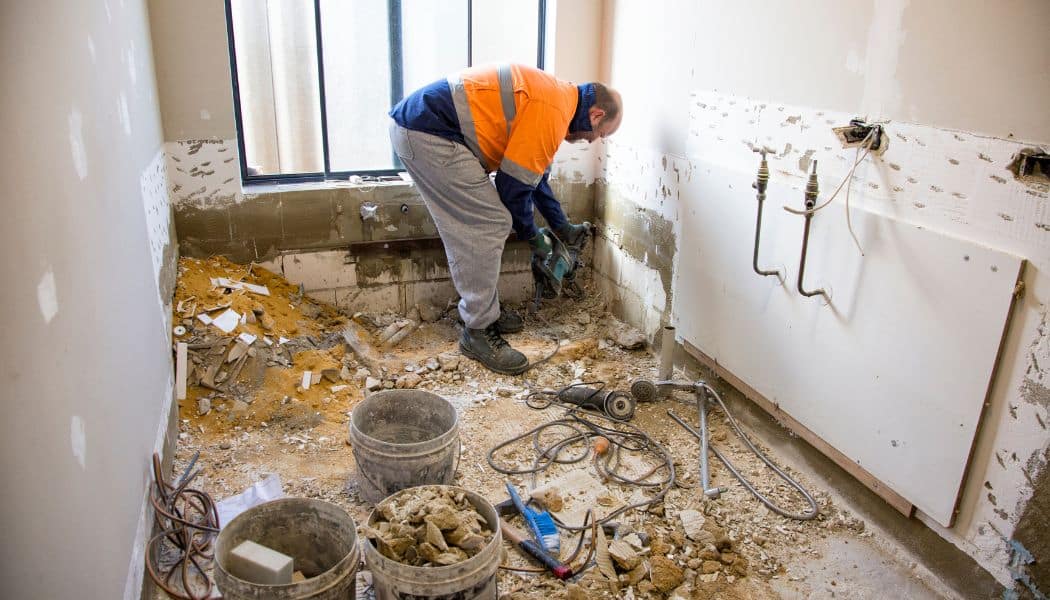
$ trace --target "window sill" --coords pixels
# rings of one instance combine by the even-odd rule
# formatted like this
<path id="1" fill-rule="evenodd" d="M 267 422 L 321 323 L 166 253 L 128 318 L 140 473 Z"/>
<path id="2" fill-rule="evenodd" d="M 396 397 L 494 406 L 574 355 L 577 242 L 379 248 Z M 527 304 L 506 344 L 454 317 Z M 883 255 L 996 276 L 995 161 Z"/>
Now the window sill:
<path id="1" fill-rule="evenodd" d="M 246 196 L 253 196 L 265 194 L 276 194 L 288 192 L 319 191 L 324 191 L 341 189 L 354 190 L 368 190 L 378 187 L 388 188 L 393 187 L 401 187 L 408 189 L 413 185 L 410 179 L 401 179 L 386 181 L 351 181 L 343 179 L 330 179 L 322 181 L 292 182 L 285 183 L 277 182 L 249 182 L 241 184 L 242 193 Z"/>

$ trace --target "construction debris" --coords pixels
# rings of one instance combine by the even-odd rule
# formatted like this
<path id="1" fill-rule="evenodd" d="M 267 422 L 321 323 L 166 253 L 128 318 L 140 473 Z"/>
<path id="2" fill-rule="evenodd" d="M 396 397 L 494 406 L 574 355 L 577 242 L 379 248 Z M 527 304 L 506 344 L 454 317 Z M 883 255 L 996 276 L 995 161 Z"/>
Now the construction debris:
<path id="1" fill-rule="evenodd" d="M 400 493 L 380 503 L 375 510 L 375 521 L 362 528 L 364 534 L 385 557 L 413 566 L 446 566 L 461 562 L 475 555 L 491 541 L 494 535 L 484 518 L 471 503 L 464 493 L 444 486 L 423 486 Z"/>
<path id="2" fill-rule="evenodd" d="M 560 512 L 564 506 L 564 501 L 558 488 L 554 486 L 549 486 L 542 488 L 537 488 L 530 493 L 531 498 L 541 503 L 548 511 L 555 512 Z"/>
<path id="3" fill-rule="evenodd" d="M 415 307 L 420 319 L 426 323 L 433 323 L 442 317 L 442 311 L 430 303 L 418 303 Z"/>
<path id="4" fill-rule="evenodd" d="M 628 542 L 621 540 L 615 540 L 608 545 L 608 553 L 619 568 L 625 571 L 630 571 L 638 566 L 642 559 L 641 555 Z"/>
<path id="5" fill-rule="evenodd" d="M 694 510 L 684 510 L 679 512 L 679 517 L 686 535 L 691 540 L 698 542 L 714 541 L 713 537 L 710 533 L 703 529 L 705 522 L 703 515 L 698 511 Z"/>
<path id="6" fill-rule="evenodd" d="M 671 560 L 664 556 L 656 556 L 651 559 L 650 564 L 651 580 L 654 587 L 659 591 L 666 594 L 672 591 L 682 584 L 685 578 L 684 570 Z"/>
<path id="7" fill-rule="evenodd" d="M 628 350 L 632 350 L 644 348 L 647 342 L 646 336 L 639 330 L 615 318 L 609 318 L 606 333 L 606 337 L 622 348 Z"/>

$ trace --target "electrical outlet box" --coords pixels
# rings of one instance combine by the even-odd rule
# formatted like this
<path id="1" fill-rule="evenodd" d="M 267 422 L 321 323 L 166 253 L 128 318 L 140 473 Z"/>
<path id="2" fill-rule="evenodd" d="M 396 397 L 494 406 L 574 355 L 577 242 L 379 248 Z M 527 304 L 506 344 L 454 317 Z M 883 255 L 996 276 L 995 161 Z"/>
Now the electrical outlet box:
<path id="1" fill-rule="evenodd" d="M 888 146 L 888 139 L 882 124 L 869 124 L 860 118 L 851 120 L 848 126 L 832 128 L 844 148 L 857 147 L 865 147 L 875 154 L 883 154 Z"/>

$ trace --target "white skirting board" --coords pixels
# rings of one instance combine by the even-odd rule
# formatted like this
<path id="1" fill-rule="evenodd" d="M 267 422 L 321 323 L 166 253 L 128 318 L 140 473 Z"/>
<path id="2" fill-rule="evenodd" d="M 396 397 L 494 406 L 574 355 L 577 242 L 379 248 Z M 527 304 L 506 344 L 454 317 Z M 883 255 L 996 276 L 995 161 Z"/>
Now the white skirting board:
<path id="1" fill-rule="evenodd" d="M 857 251 L 846 227 L 844 209 L 838 201 L 813 218 L 806 268 L 806 290 L 824 287 L 831 293 L 830 305 L 822 297 L 805 298 L 796 289 L 804 219 L 781 210 L 783 203 L 801 209 L 801 193 L 772 186 L 765 205 L 759 267 L 786 272 L 785 283 L 752 272 L 752 255 L 757 205 L 749 176 L 718 168 L 716 174 L 688 183 L 682 191 L 681 235 L 674 293 L 678 331 L 684 339 L 880 481 L 945 526 L 951 523 L 1024 261 L 1015 256 L 854 208 L 851 221 L 866 255 Z"/>

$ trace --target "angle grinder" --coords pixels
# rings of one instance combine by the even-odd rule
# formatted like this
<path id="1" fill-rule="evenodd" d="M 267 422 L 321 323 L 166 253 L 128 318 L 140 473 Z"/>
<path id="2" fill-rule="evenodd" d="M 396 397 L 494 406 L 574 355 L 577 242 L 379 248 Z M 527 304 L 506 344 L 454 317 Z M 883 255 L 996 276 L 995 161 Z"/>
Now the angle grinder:
<path id="1" fill-rule="evenodd" d="M 623 421 L 630 420 L 634 416 L 636 405 L 635 399 L 630 395 L 624 392 L 578 385 L 569 387 L 559 392 L 558 399 L 562 402 L 601 412 L 613 419 Z"/>

